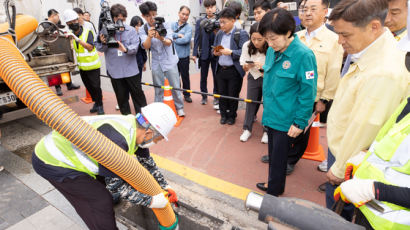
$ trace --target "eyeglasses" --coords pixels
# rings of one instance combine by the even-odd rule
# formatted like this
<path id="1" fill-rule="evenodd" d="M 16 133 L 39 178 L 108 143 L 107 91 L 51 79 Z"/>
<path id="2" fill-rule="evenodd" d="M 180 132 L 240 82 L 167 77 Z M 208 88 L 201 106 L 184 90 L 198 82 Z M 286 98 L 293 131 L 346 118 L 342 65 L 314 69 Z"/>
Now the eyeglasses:
<path id="1" fill-rule="evenodd" d="M 305 7 L 303 8 L 302 8 L 298 10 L 299 12 L 304 14 L 305 13 L 311 12 L 313 14 L 319 11 L 319 9 L 327 9 L 325 8 L 317 8 L 313 7 L 311 8 Z"/>

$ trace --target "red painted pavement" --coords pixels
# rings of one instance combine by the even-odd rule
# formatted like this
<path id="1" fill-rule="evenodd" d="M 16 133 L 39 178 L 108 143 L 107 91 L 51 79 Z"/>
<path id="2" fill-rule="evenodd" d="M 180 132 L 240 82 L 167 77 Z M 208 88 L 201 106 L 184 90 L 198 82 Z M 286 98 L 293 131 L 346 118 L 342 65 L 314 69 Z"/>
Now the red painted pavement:
<path id="1" fill-rule="evenodd" d="M 213 99 L 209 97 L 207 105 L 200 105 L 201 95 L 192 95 L 193 103 L 185 103 L 185 109 L 186 116 L 179 127 L 175 128 L 170 134 L 168 143 L 164 141 L 151 148 L 151 152 L 207 174 L 256 191 L 261 192 L 254 186 L 258 182 L 263 182 L 267 180 L 268 172 L 268 165 L 260 162 L 260 157 L 267 153 L 267 145 L 260 142 L 262 135 L 262 127 L 260 123 L 262 114 L 262 106 L 258 113 L 258 119 L 254 125 L 251 138 L 245 143 L 238 141 L 242 131 L 245 110 L 239 110 L 236 122 L 233 126 L 219 124 L 220 116 L 213 108 Z M 287 177 L 285 192 L 283 196 L 300 198 L 312 201 L 321 205 L 325 204 L 325 194 L 317 191 L 317 187 L 325 181 L 325 173 L 319 172 L 316 168 L 320 162 L 311 161 L 302 159 L 296 166 L 293 174 Z M 104 107 L 106 114 L 117 114 L 120 112 L 115 110 L 116 100 L 114 93 L 108 92 L 103 92 L 104 98 Z M 80 101 L 69 105 L 81 115 L 90 115 L 89 110 L 92 105 Z M 63 86 L 64 97 L 75 95 L 82 97 L 86 95 L 84 87 L 78 90 L 69 91 Z M 199 74 L 192 74 L 191 79 L 191 88 L 199 91 Z M 320 142 L 327 153 L 327 147 L 325 132 L 325 128 L 320 128 Z M 154 97 L 153 88 L 145 91 L 148 102 L 152 102 Z M 246 76 L 241 93 L 241 97 L 246 97 Z M 212 77 L 208 77 L 208 90 L 212 92 Z"/>

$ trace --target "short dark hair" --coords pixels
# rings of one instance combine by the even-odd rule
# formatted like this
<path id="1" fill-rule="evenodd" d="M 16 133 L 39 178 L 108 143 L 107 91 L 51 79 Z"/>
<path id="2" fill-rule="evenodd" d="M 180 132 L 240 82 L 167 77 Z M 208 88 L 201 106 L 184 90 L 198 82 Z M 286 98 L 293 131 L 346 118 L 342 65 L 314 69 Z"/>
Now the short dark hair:
<path id="1" fill-rule="evenodd" d="M 206 7 L 215 6 L 216 4 L 216 0 L 204 0 L 204 7 Z"/>
<path id="2" fill-rule="evenodd" d="M 191 12 L 191 11 L 189 7 L 184 5 L 180 7 L 179 11 L 180 13 L 183 9 L 187 9 L 189 12 L 190 14 Z"/>
<path id="3" fill-rule="evenodd" d="M 142 15 L 147 15 L 150 13 L 148 12 L 155 11 L 156 13 L 157 9 L 157 5 L 154 2 L 149 1 L 142 3 L 139 7 L 139 9 Z"/>
<path id="4" fill-rule="evenodd" d="M 240 3 L 236 1 L 232 0 L 228 3 L 227 7 L 232 8 L 235 12 L 236 16 L 239 16 L 242 12 L 242 7 L 241 3 Z"/>
<path id="5" fill-rule="evenodd" d="M 72 9 L 78 14 L 83 15 L 84 13 L 82 9 L 77 7 Z"/>
<path id="6" fill-rule="evenodd" d="M 381 23 L 383 25 L 388 12 L 388 4 L 387 0 L 344 0 L 336 4 L 331 13 L 329 17 L 329 21 L 335 21 L 341 19 L 352 24 L 357 27 L 363 27 L 369 24 L 371 20 L 378 19 Z"/>
<path id="7" fill-rule="evenodd" d="M 125 7 L 126 6 L 124 6 L 120 4 L 114 4 L 111 8 L 111 16 L 113 17 L 117 17 L 121 14 L 123 17 L 127 17 L 127 11 Z"/>
<path id="8" fill-rule="evenodd" d="M 134 27 L 138 25 L 140 26 L 144 25 L 144 23 L 141 17 L 137 16 L 136 16 L 132 17 L 132 18 L 130 22 L 130 26 Z"/>
<path id="9" fill-rule="evenodd" d="M 278 7 L 266 13 L 260 22 L 259 27 L 259 33 L 264 36 L 268 32 L 272 32 L 279 35 L 285 35 L 289 32 L 291 32 L 290 36 L 293 36 L 296 27 L 294 18 L 290 12 L 282 8 Z"/>
<path id="10" fill-rule="evenodd" d="M 224 8 L 219 14 L 220 19 L 221 18 L 236 19 L 236 15 L 235 11 L 231 8 L 229 7 Z"/>
<path id="11" fill-rule="evenodd" d="M 254 45 L 251 40 L 249 40 L 248 49 L 248 54 L 251 56 L 255 54 L 259 51 L 259 52 L 264 54 L 266 55 L 267 50 L 269 47 L 267 42 L 263 45 L 262 50 L 258 50 Z M 250 29 L 250 37 L 251 37 L 253 33 L 259 33 L 258 26 L 259 28 L 259 22 L 257 22 L 253 24 Z"/>
<path id="12" fill-rule="evenodd" d="M 324 7 L 328 8 L 330 4 L 330 1 L 328 0 L 322 0 L 321 2 L 323 6 L 326 6 Z"/>
<path id="13" fill-rule="evenodd" d="M 256 1 L 256 2 L 253 7 L 253 10 L 255 10 L 255 9 L 260 7 L 262 10 L 267 11 L 271 10 L 272 8 L 271 3 L 267 0 L 260 0 Z"/>
<path id="14" fill-rule="evenodd" d="M 55 14 L 59 14 L 59 12 L 58 11 L 54 9 L 50 9 L 47 13 L 48 17 L 49 17 Z"/>

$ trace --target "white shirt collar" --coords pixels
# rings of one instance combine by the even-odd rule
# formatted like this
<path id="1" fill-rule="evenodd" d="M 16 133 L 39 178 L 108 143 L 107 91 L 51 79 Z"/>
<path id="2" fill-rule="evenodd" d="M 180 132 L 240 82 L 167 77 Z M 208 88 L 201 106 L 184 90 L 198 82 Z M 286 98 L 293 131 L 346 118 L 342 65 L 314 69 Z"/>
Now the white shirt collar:
<path id="1" fill-rule="evenodd" d="M 323 23 L 320 27 L 313 31 L 309 34 L 308 30 L 306 30 L 305 37 L 307 42 L 308 42 L 315 37 L 320 30 L 326 25 L 324 24 Z"/>
<path id="2" fill-rule="evenodd" d="M 368 46 L 361 51 L 357 53 L 351 55 L 351 61 L 356 63 L 367 50 L 375 43 L 383 36 L 383 34 L 381 35 L 374 41 Z"/>

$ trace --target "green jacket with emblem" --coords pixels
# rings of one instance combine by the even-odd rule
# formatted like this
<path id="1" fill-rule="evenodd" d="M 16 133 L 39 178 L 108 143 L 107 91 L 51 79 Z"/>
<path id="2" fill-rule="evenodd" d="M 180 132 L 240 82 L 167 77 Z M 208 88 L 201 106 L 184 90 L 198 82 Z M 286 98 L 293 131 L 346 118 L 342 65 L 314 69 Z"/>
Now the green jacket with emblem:
<path id="1" fill-rule="evenodd" d="M 312 110 L 316 95 L 317 87 L 317 66 L 314 53 L 300 41 L 295 33 L 294 39 L 283 53 L 274 51 L 270 46 L 267 52 L 265 65 L 263 67 L 264 71 L 263 90 L 263 102 L 264 108 L 262 122 L 264 125 L 279 131 L 287 132 L 293 123 L 297 124 L 302 130 L 307 126 L 308 121 L 312 114 Z"/>

